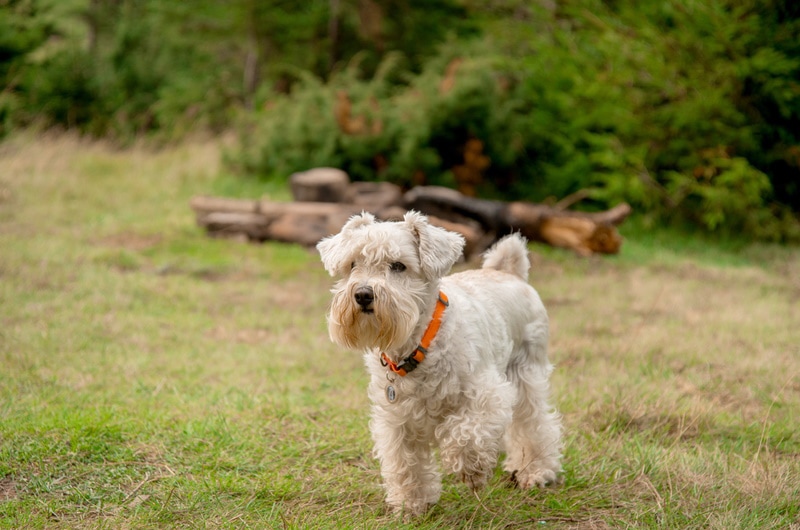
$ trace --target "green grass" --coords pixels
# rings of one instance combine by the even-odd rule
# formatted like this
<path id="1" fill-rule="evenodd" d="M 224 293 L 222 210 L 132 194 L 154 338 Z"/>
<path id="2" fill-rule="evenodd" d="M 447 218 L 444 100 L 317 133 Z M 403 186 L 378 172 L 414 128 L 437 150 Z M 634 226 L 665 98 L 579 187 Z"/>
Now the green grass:
<path id="1" fill-rule="evenodd" d="M 66 136 L 12 139 L 0 146 L 0 459 L 0 528 L 384 528 L 800 528 L 800 436 L 797 428 L 800 405 L 800 251 L 794 248 L 727 242 L 650 228 L 635 218 L 621 227 L 626 240 L 620 256 L 584 260 L 564 251 L 533 245 L 533 281 L 549 308 L 552 324 L 553 392 L 566 424 L 565 484 L 559 488 L 530 492 L 514 491 L 500 472 L 478 497 L 447 476 L 441 502 L 422 518 L 405 524 L 384 511 L 377 463 L 370 457 L 366 379 L 359 353 L 342 351 L 328 341 L 324 316 L 331 282 L 313 253 L 292 245 L 252 245 L 209 239 L 195 225 L 187 202 L 193 194 L 286 195 L 250 182 L 241 185 L 219 165 L 221 143 L 201 140 L 158 152 L 139 146 L 122 151 Z"/>

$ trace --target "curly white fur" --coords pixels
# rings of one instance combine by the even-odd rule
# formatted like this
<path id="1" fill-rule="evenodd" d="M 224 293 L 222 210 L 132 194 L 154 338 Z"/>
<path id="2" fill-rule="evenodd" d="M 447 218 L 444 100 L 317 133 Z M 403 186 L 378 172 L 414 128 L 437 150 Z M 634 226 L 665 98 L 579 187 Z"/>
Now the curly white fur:
<path id="1" fill-rule="evenodd" d="M 548 405 L 550 365 L 547 356 L 548 316 L 539 296 L 526 280 L 530 266 L 525 240 L 519 235 L 507 236 L 486 253 L 482 269 L 444 276 L 460 256 L 464 243 L 462 236 L 430 225 L 423 215 L 410 211 L 401 222 L 379 223 L 368 213 L 353 217 L 339 233 L 317 244 L 324 265 L 331 275 L 341 277 L 334 287 L 329 317 L 330 339 L 344 347 L 365 349 L 364 361 L 371 376 L 368 392 L 372 403 L 371 429 L 385 487 L 387 504 L 393 509 L 414 515 L 423 513 L 441 497 L 441 477 L 432 451 L 438 446 L 442 467 L 475 489 L 484 485 L 491 475 L 502 449 L 507 453 L 504 466 L 521 489 L 555 483 L 560 472 L 561 434 L 560 416 Z M 390 373 L 380 360 L 381 351 L 396 363 L 408 356 L 419 343 L 433 313 L 440 288 L 450 300 L 440 328 L 422 363 L 404 378 Z M 397 392 L 395 401 L 387 399 L 387 384 Z M 357 300 L 357 293 L 369 292 L 372 298 Z"/>

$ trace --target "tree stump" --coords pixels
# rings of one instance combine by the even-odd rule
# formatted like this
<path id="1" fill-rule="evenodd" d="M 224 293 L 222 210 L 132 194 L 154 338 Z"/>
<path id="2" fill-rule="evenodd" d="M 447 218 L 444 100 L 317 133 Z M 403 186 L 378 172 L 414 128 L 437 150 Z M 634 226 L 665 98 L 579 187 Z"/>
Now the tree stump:
<path id="1" fill-rule="evenodd" d="M 341 170 L 333 168 L 315 168 L 307 171 L 292 174 L 289 181 L 292 194 L 295 201 L 302 202 L 318 202 L 339 203 L 346 202 L 350 182 L 347 173 Z"/>

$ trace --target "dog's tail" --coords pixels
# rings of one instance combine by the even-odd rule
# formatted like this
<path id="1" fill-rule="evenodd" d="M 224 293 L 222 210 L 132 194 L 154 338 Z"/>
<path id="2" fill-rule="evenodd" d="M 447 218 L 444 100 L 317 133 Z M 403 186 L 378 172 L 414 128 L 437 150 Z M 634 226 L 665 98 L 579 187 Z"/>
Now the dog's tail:
<path id="1" fill-rule="evenodd" d="M 484 255 L 482 267 L 486 269 L 493 269 L 517 275 L 519 277 L 527 282 L 530 266 L 530 262 L 528 257 L 527 240 L 517 232 L 504 237 L 488 250 Z"/>

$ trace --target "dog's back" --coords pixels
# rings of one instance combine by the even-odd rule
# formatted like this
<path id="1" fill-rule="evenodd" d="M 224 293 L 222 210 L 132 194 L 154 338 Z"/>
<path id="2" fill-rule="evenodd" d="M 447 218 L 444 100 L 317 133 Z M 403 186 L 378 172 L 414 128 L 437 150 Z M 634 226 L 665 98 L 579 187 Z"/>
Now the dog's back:
<path id="1" fill-rule="evenodd" d="M 503 238 L 487 251 L 484 256 L 482 268 L 487 269 L 492 269 L 513 274 L 527 282 L 530 265 L 526 240 L 519 233 L 514 233 Z"/>
<path id="2" fill-rule="evenodd" d="M 454 311 L 468 313 L 472 321 L 479 324 L 487 344 L 506 344 L 506 340 L 518 346 L 531 341 L 528 324 L 545 331 L 537 333 L 544 338 L 535 342 L 546 342 L 548 321 L 546 310 L 537 292 L 528 282 L 530 264 L 526 239 L 517 233 L 503 237 L 484 254 L 482 269 L 465 270 L 443 278 L 441 284 L 443 291 L 454 300 Z"/>

